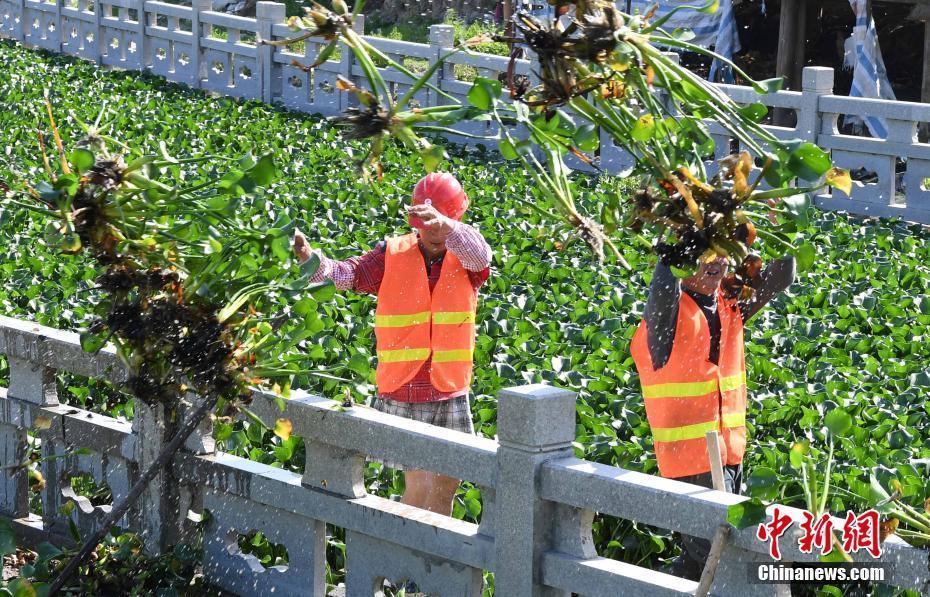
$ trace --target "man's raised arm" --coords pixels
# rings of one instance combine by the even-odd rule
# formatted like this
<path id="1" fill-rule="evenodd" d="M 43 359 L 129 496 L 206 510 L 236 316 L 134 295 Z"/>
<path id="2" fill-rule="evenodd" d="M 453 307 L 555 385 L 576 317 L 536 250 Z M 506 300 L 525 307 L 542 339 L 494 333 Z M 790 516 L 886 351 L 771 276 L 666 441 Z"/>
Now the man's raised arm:
<path id="1" fill-rule="evenodd" d="M 311 278 L 310 283 L 318 283 L 331 279 L 338 290 L 355 290 L 358 268 L 360 263 L 365 256 L 356 256 L 343 261 L 336 261 L 325 256 L 320 250 L 311 248 L 306 238 L 300 231 L 296 231 L 293 246 L 294 252 L 301 264 L 310 259 L 313 254 L 317 255 L 320 260 L 320 266 Z"/>
<path id="2" fill-rule="evenodd" d="M 745 301 L 740 302 L 740 309 L 743 321 L 747 321 L 757 313 L 778 294 L 784 291 L 792 284 L 796 277 L 796 264 L 794 256 L 789 255 L 771 263 L 760 275 L 761 280 L 755 286 L 755 292 L 753 296 Z"/>
<path id="3" fill-rule="evenodd" d="M 446 240 L 446 248 L 455 255 L 466 270 L 474 272 L 479 272 L 489 267 L 493 256 L 491 248 L 479 231 L 467 224 L 458 221 Z"/>
<path id="4" fill-rule="evenodd" d="M 647 343 L 654 368 L 658 369 L 664 366 L 670 357 L 676 332 L 677 320 L 681 292 L 680 281 L 660 259 L 655 268 L 644 313 L 644 317 L 647 329 Z"/>

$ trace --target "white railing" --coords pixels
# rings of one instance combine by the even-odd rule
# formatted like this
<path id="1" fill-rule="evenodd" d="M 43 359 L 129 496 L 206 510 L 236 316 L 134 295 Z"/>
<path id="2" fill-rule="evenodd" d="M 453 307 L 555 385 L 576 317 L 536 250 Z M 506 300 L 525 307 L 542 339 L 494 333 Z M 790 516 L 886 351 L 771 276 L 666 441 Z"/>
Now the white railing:
<path id="1" fill-rule="evenodd" d="M 0 35 L 55 52 L 74 55 L 109 66 L 150 71 L 167 79 L 223 95 L 282 103 L 291 109 L 330 116 L 340 114 L 355 101 L 353 96 L 335 89 L 338 74 L 362 83 L 363 73 L 354 63 L 352 53 L 344 48 L 338 59 L 328 60 L 309 73 L 293 63 L 312 64 L 325 44 L 320 40 L 307 40 L 302 54 L 291 48 L 257 44 L 257 40 L 275 40 L 294 36 L 285 23 L 285 5 L 272 2 L 258 2 L 256 18 L 239 17 L 211 11 L 211 0 L 193 0 L 193 7 L 143 0 L 0 0 Z M 930 223 L 930 192 L 923 182 L 930 177 L 930 144 L 917 141 L 917 125 L 930 122 L 930 106 L 914 103 L 833 96 L 833 70 L 809 66 L 804 72 L 802 92 L 783 91 L 760 98 L 748 88 L 721 84 L 720 88 L 739 103 L 757 102 L 796 113 L 797 127 L 768 127 L 780 137 L 806 139 L 832 151 L 836 164 L 855 170 L 865 167 L 868 183 L 855 182 L 851 199 L 839 191 L 816 198 L 820 207 L 882 217 L 900 217 L 909 221 Z M 494 78 L 506 71 L 508 58 L 477 53 L 455 55 L 433 78 L 433 85 L 464 101 L 473 74 Z M 396 59 L 434 60 L 452 48 L 454 35 L 451 25 L 432 25 L 428 45 L 370 37 L 369 42 Z M 886 119 L 889 136 L 885 139 L 840 134 L 837 119 L 848 114 Z M 617 173 L 629 166 L 631 159 L 605 136 L 599 154 L 601 168 Z M 381 70 L 398 95 L 409 89 L 409 79 L 390 69 Z M 415 96 L 420 106 L 440 105 L 442 97 L 425 88 Z M 730 139 L 721 128 L 714 129 L 719 155 L 730 152 Z M 460 124 L 459 131 L 482 134 L 492 132 L 486 122 Z M 533 77 L 529 61 L 519 60 L 515 72 Z M 454 137 L 455 141 L 472 142 L 468 137 Z M 363 31 L 363 18 L 356 25 Z"/>
<path id="2" fill-rule="evenodd" d="M 204 532 L 204 572 L 209 582 L 239 595 L 325 595 L 326 523 L 346 529 L 346 596 L 371 597 L 384 579 L 413 579 L 426 594 L 481 596 L 483 571 L 494 572 L 496 594 L 503 597 L 546 596 L 694 595 L 698 583 L 597 555 L 592 537 L 592 519 L 596 512 L 710 539 L 727 519 L 727 507 L 747 498 L 573 458 L 575 394 L 554 387 L 535 385 L 503 390 L 499 397 L 497 442 L 389 415 L 365 407 L 341 408 L 339 403 L 297 391 L 280 412 L 273 395 L 256 392 L 252 409 L 267 422 L 287 417 L 306 446 L 305 472 L 301 475 L 216 451 L 207 421 L 123 520 L 124 526 L 140 532 L 150 552 L 158 552 L 196 532 L 187 512 L 211 511 Z M 0 514 L 8 518 L 22 543 L 66 542 L 69 516 L 86 536 L 110 506 L 94 505 L 74 492 L 70 478 L 90 474 L 98 485 L 108 485 L 117 501 L 160 450 L 169 434 L 163 410 L 137 402 L 132 424 L 58 403 L 55 377 L 59 371 L 120 382 L 126 375 L 112 349 L 92 355 L 82 352 L 77 335 L 0 316 L 0 352 L 10 364 L 9 388 L 0 388 L 0 446 L 3 466 L 22 460 L 27 431 L 34 430 L 43 449 L 42 516 L 29 512 L 26 473 L 0 475 Z M 363 472 L 367 456 L 468 480 L 481 488 L 481 523 L 477 525 L 424 511 L 366 493 Z M 776 595 L 785 587 L 749 583 L 749 565 L 770 561 L 767 544 L 756 539 L 754 529 L 733 532 L 717 571 L 711 594 L 722 596 Z M 927 550 L 912 548 L 893 536 L 882 545 L 887 584 L 926 592 L 930 587 Z M 238 551 L 236 536 L 256 530 L 288 549 L 288 565 L 264 569 L 255 557 Z M 784 561 L 816 561 L 817 554 L 802 554 L 790 532 L 780 541 Z M 58 508 L 70 499 L 78 504 L 68 515 Z M 799 527 L 801 511 L 783 507 Z M 82 456 L 53 457 L 79 448 L 87 450 Z"/>

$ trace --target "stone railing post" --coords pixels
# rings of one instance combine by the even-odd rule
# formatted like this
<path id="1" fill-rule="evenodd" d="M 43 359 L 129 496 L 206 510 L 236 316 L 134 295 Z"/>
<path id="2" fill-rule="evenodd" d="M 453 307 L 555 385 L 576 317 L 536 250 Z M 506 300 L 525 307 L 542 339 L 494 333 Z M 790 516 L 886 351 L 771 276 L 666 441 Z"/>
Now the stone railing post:
<path id="1" fill-rule="evenodd" d="M 274 60 L 275 47 L 260 42 L 272 40 L 272 28 L 275 24 L 284 23 L 286 15 L 286 5 L 276 2 L 261 1 L 256 4 L 258 55 L 258 62 L 261 74 L 262 100 L 267 103 L 272 103 L 274 99 L 274 92 L 280 81 L 280 72 L 275 77 Z"/>
<path id="2" fill-rule="evenodd" d="M 362 497 L 367 494 L 364 481 L 365 455 L 315 440 L 308 428 L 299 418 L 293 419 L 294 432 L 304 438 L 305 448 L 305 468 L 301 485 L 351 499 Z M 318 520 L 308 520 L 306 525 L 300 532 L 303 549 L 314 563 L 313 587 L 307 587 L 313 595 L 322 595 L 325 590 L 325 575 L 326 543 L 325 522 Z M 347 586 L 351 587 L 353 583 L 347 578 Z M 360 572 L 356 565 L 354 572 Z"/>
<path id="3" fill-rule="evenodd" d="M 571 445 L 575 437 L 575 393 L 541 384 L 504 389 L 499 396 L 498 431 L 498 485 L 495 498 L 496 509 L 494 523 L 496 556 L 495 587 L 497 595 L 567 597 L 564 592 L 543 587 L 540 581 L 540 554 L 550 547 L 556 511 L 555 506 L 540 499 L 537 492 L 538 477 L 541 465 L 551 459 L 572 456 Z"/>
<path id="4" fill-rule="evenodd" d="M 58 54 L 62 53 L 62 48 L 64 37 L 64 28 L 62 24 L 62 9 L 66 0 L 56 0 L 54 2 L 56 9 L 54 13 L 54 19 L 53 23 L 55 27 L 55 31 L 51 33 L 47 31 L 48 36 L 55 41 L 49 41 L 45 48 Z"/>
<path id="5" fill-rule="evenodd" d="M 134 0 L 131 9 L 135 11 L 137 24 L 135 28 L 139 33 L 138 42 L 136 50 L 139 57 L 139 72 L 145 72 L 150 68 L 150 63 L 148 59 L 150 55 L 150 40 L 146 30 L 148 19 L 145 10 L 145 0 Z M 124 13 L 128 18 L 130 14 L 127 8 Z"/>
<path id="6" fill-rule="evenodd" d="M 351 81 L 356 81 L 353 72 L 353 68 L 355 64 L 355 56 L 351 49 L 342 44 L 340 46 L 341 54 L 339 68 L 339 75 Z M 342 113 L 356 102 L 354 94 L 348 93 L 338 93 L 339 108 L 339 112 Z M 364 35 L 365 31 L 365 18 L 363 14 L 359 14 L 353 23 L 353 30 L 360 35 Z M 367 80 L 363 86 L 367 86 Z M 320 50 L 322 53 L 322 46 Z"/>
<path id="7" fill-rule="evenodd" d="M 136 509 L 140 535 L 144 541 L 146 550 L 153 554 L 158 554 L 168 547 L 170 541 L 165 532 L 171 514 L 167 503 L 168 471 L 162 470 L 146 487 L 137 503 Z M 137 436 L 136 449 L 137 472 L 145 471 L 156 458 L 168 440 L 168 411 L 163 404 L 149 405 L 140 400 L 136 400 L 132 425 L 133 434 Z"/>
<path id="8" fill-rule="evenodd" d="M 437 24 L 429 26 L 430 62 L 434 63 L 439 60 L 444 53 L 444 48 L 447 50 L 454 45 L 454 29 L 453 25 Z M 442 81 L 446 65 L 441 68 L 437 68 L 430 80 L 430 83 L 441 90 Z M 435 91 L 429 88 L 428 93 L 428 106 L 437 106 L 443 104 L 443 98 Z"/>
<path id="9" fill-rule="evenodd" d="M 817 145 L 821 127 L 820 96 L 833 94 L 834 78 L 834 72 L 832 68 L 824 67 L 804 67 L 802 74 L 802 96 L 801 105 L 797 115 L 797 132 L 800 137 Z"/>
<path id="10" fill-rule="evenodd" d="M 175 478 L 170 466 L 166 466 L 144 490 L 136 509 L 140 533 L 150 554 L 160 553 L 175 544 L 189 538 L 192 527 L 187 521 L 188 509 L 199 511 L 203 496 L 203 488 L 185 484 L 183 479 Z M 189 393 L 182 400 L 179 396 L 175 415 L 164 405 L 148 405 L 137 399 L 132 428 L 138 439 L 136 459 L 139 472 L 146 470 L 158 456 L 181 424 L 200 403 L 203 398 Z M 183 449 L 196 454 L 208 454 L 215 452 L 215 442 L 212 436 L 212 421 L 207 417 L 185 442 Z"/>
<path id="11" fill-rule="evenodd" d="M 191 4 L 192 8 L 191 22 L 192 32 L 192 39 L 191 58 L 194 74 L 194 87 L 199 88 L 203 84 L 200 82 L 206 78 L 208 66 L 203 56 L 204 52 L 201 41 L 205 37 L 200 18 L 201 12 L 212 11 L 212 0 L 192 0 Z"/>
<path id="12" fill-rule="evenodd" d="M 157 24 L 157 13 L 150 13 L 145 8 L 145 0 L 139 0 L 138 18 L 141 26 L 142 37 L 141 38 L 142 42 L 139 48 L 141 52 L 141 64 L 140 71 L 145 72 L 152 70 L 153 60 L 153 56 L 151 38 L 148 33 L 148 28 Z"/>
<path id="13" fill-rule="evenodd" d="M 103 16 L 104 6 L 101 2 L 94 0 L 88 0 L 86 7 L 88 8 L 92 7 L 94 19 L 94 38 L 96 42 L 96 50 L 92 58 L 96 64 L 100 65 L 103 61 L 103 55 L 106 51 L 106 41 L 103 32 Z M 105 7 L 108 9 L 111 7 Z"/>
<path id="14" fill-rule="evenodd" d="M 7 398 L 44 406 L 55 406 L 59 405 L 54 369 L 41 364 L 46 361 L 46 343 L 40 338 L 26 346 L 20 346 L 19 355 L 28 354 L 28 359 L 8 355 L 10 378 Z M 28 477 L 25 470 L 21 469 L 11 473 L 0 474 L 0 511 L 6 516 L 13 518 L 25 517 L 29 514 L 28 495 Z M 6 465 L 20 463 L 24 460 L 27 436 L 26 430 L 32 423 L 27 420 L 21 420 L 19 425 L 5 424 L 0 425 L 0 460 Z M 14 405 L 7 404 L 7 407 L 11 413 Z"/>

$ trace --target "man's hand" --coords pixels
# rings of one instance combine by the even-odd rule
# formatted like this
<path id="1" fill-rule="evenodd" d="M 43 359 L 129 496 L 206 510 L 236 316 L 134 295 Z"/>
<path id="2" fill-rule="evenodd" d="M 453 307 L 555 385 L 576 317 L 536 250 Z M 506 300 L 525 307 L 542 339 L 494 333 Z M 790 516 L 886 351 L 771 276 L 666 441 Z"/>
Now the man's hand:
<path id="1" fill-rule="evenodd" d="M 300 264 L 302 264 L 309 260 L 313 253 L 314 252 L 305 236 L 298 230 L 295 230 L 295 234 L 294 238 L 293 247 L 294 252 Z"/>
<path id="2" fill-rule="evenodd" d="M 438 236 L 438 240 L 445 240 L 455 229 L 458 223 L 454 220 L 445 216 L 436 210 L 432 205 L 421 204 L 407 207 L 408 214 L 420 219 L 423 223 L 425 227 Z"/>

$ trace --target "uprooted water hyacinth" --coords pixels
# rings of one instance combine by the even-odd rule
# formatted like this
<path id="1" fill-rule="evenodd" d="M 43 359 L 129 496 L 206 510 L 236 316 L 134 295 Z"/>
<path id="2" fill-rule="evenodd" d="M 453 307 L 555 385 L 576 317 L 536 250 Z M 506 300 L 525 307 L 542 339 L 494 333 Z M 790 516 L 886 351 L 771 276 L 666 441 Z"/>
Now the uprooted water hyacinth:
<path id="1" fill-rule="evenodd" d="M 393 137 L 421 155 L 425 169 L 433 171 L 445 156 L 443 149 L 414 132 L 414 127 L 435 132 L 455 132 L 442 126 L 445 122 L 453 124 L 467 118 L 482 117 L 477 112 L 467 110 L 463 112 L 453 96 L 442 90 L 431 82 L 432 77 L 450 56 L 491 40 L 486 36 L 480 36 L 466 41 L 442 56 L 419 76 L 380 51 L 353 28 L 353 24 L 363 5 L 361 0 L 357 1 L 351 14 L 343 1 L 337 0 L 331 10 L 317 3 L 305 9 L 305 17 L 291 17 L 289 24 L 293 30 L 305 32 L 290 39 L 262 42 L 271 45 L 286 45 L 301 42 L 311 37 L 321 37 L 329 43 L 318 55 L 314 63 L 303 65 L 295 61 L 293 65 L 306 70 L 311 70 L 329 59 L 341 42 L 351 49 L 369 84 L 370 89 L 363 89 L 344 77 L 337 78 L 337 90 L 354 94 L 356 105 L 348 108 L 345 115 L 334 120 L 343 128 L 348 139 L 370 139 L 371 146 L 366 155 L 357 162 L 363 176 L 367 179 L 373 171 L 380 177 L 382 170 L 379 160 L 385 138 Z M 376 63 L 376 59 L 388 64 L 411 80 L 411 87 L 399 98 L 390 92 L 391 87 L 383 78 Z M 448 105 L 425 108 L 413 107 L 412 101 L 417 92 L 425 88 L 449 101 Z"/>
<path id="2" fill-rule="evenodd" d="M 294 362 L 263 358 L 263 351 L 279 341 L 274 334 L 276 319 L 261 316 L 263 300 L 282 293 L 289 295 L 304 292 L 316 262 L 307 263 L 299 280 L 288 283 L 255 283 L 247 261 L 238 257 L 279 237 L 287 239 L 292 223 L 263 229 L 236 217 L 236 205 L 253 190 L 271 183 L 276 171 L 269 157 L 247 157 L 227 163 L 227 172 L 210 174 L 193 185 L 180 180 L 160 181 L 157 174 L 181 172 L 178 167 L 220 160 L 209 156 L 181 160 L 170 156 L 138 155 L 123 146 L 116 154 L 107 148 L 119 142 L 102 134 L 95 124 L 71 152 L 66 152 L 53 118 L 50 125 L 58 156 L 58 169 L 53 169 L 42 137 L 39 144 L 49 179 L 25 186 L 21 193 L 10 192 L 7 201 L 47 216 L 46 241 L 68 254 L 86 253 L 96 261 L 100 272 L 96 282 L 98 320 L 80 338 L 85 349 L 93 351 L 112 341 L 130 373 L 125 389 L 146 402 L 170 402 L 188 390 L 232 400 L 249 396 L 249 386 L 280 378 L 285 389 L 298 368 Z"/>
<path id="3" fill-rule="evenodd" d="M 543 198 L 531 206 L 568 224 L 570 237 L 583 239 L 601 260 L 607 252 L 624 264 L 621 249 L 611 237 L 623 223 L 683 276 L 712 254 L 726 257 L 741 273 L 728 284 L 730 294 L 745 295 L 759 260 L 746 258 L 756 236 L 775 252 L 797 251 L 793 220 L 806 218 L 803 208 L 809 201 L 797 197 L 823 190 L 828 184 L 850 192 L 849 174 L 833 170 L 828 154 L 808 142 L 780 140 L 760 124 L 769 112 L 761 103 L 739 106 L 718 89 L 681 65 L 667 49 L 700 53 L 728 64 L 760 94 L 779 90 L 781 80 L 755 81 L 723 57 L 690 43 L 690 31 L 663 29 L 670 13 L 658 18 L 654 9 L 644 15 L 628 15 L 606 0 L 554 3 L 575 8 L 573 13 L 551 22 L 541 21 L 525 11 L 516 13 L 513 36 L 497 38 L 527 48 L 535 84 L 516 72 L 516 52 L 504 79 L 509 91 L 505 100 L 501 81 L 477 77 L 464 103 L 436 85 L 435 72 L 452 54 L 469 49 L 470 39 L 439 58 L 418 76 L 371 44 L 351 27 L 364 2 L 358 0 L 351 14 L 343 2 L 334 3 L 334 12 L 315 4 L 305 19 L 294 19 L 292 26 L 305 32 L 293 39 L 270 42 L 281 45 L 319 35 L 330 42 L 311 68 L 327 59 L 341 41 L 351 50 L 365 77 L 366 89 L 351 81 L 341 81 L 339 88 L 354 94 L 359 104 L 337 121 L 347 127 L 350 139 L 371 139 L 367 155 L 359 163 L 365 172 L 382 173 L 378 157 L 388 136 L 421 153 L 426 170 L 437 168 L 443 156 L 442 148 L 421 136 L 430 133 L 450 133 L 496 141 L 503 157 L 524 162 Z M 606 142 L 632 156 L 632 166 L 622 174 L 642 176 L 643 192 L 619 202 L 608 196 L 580 197 L 565 160 L 574 159 L 599 171 L 602 157 L 615 149 L 601 146 Z M 710 162 L 717 151 L 710 125 L 722 128 L 746 153 L 729 157 L 720 166 Z M 394 97 L 376 60 L 410 79 L 409 90 L 400 98 Z M 443 105 L 410 109 L 413 94 L 426 86 Z M 493 133 L 483 135 L 452 130 L 463 121 L 491 121 Z M 716 11 L 717 1 L 701 6 L 680 6 L 677 10 Z M 811 184 L 810 188 L 792 189 L 790 185 L 799 178 Z"/>
<path id="4" fill-rule="evenodd" d="M 276 169 L 269 156 L 227 160 L 225 172 L 210 171 L 192 183 L 187 183 L 181 167 L 220 161 L 220 157 L 174 158 L 162 147 L 163 156 L 142 155 L 100 131 L 101 116 L 72 151 L 67 153 L 53 116 L 52 103 L 45 101 L 59 166 L 53 169 L 43 135 L 38 146 L 48 179 L 6 190 L 5 204 L 28 209 L 47 218 L 46 242 L 68 254 L 85 254 L 98 273 L 94 290 L 96 320 L 80 338 L 83 349 L 94 352 L 110 341 L 129 372 L 124 388 L 147 405 L 162 404 L 173 415 L 191 391 L 204 398 L 184 421 L 176 420 L 177 430 L 152 464 L 138 478 L 123 500 L 112 508 L 97 532 L 67 564 L 49 590 L 54 595 L 135 500 L 201 421 L 219 402 L 244 409 L 251 396 L 251 387 L 279 377 L 278 393 L 285 393 L 295 373 L 317 373 L 299 370 L 300 355 L 285 355 L 293 340 L 274 332 L 284 316 L 268 316 L 278 295 L 318 295 L 324 286 L 308 284 L 320 261 L 307 261 L 297 281 L 258 282 L 257 262 L 248 255 L 269 248 L 288 257 L 287 243 L 294 223 L 281 221 L 263 227 L 239 215 L 239 203 L 273 181 Z"/>

